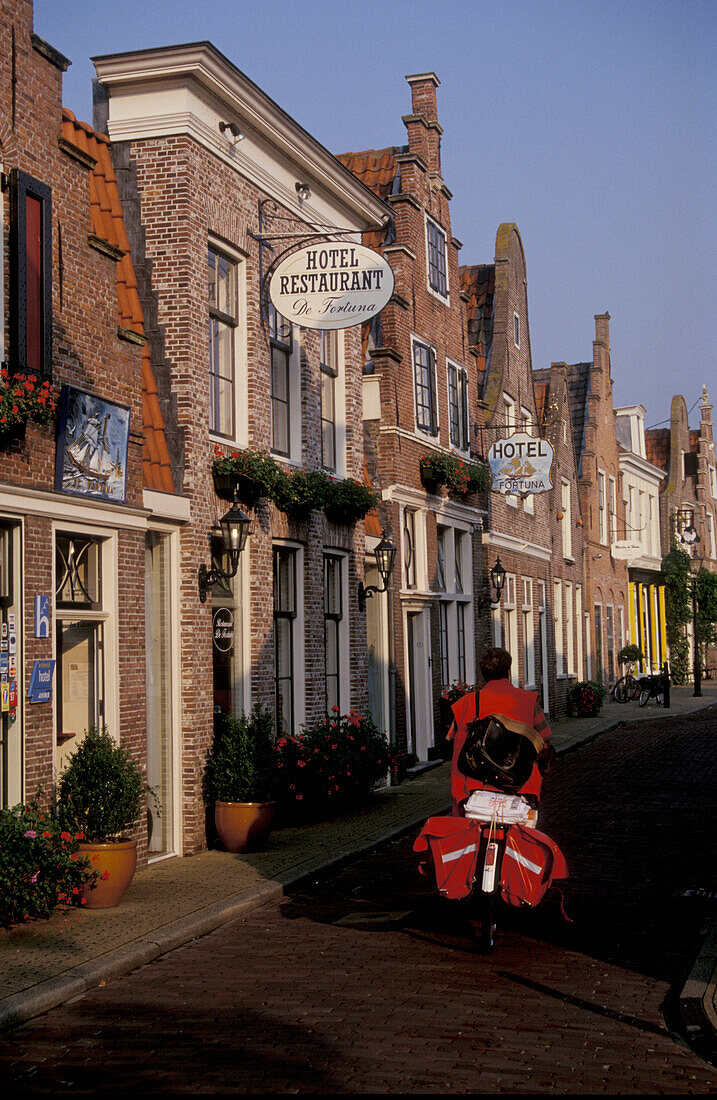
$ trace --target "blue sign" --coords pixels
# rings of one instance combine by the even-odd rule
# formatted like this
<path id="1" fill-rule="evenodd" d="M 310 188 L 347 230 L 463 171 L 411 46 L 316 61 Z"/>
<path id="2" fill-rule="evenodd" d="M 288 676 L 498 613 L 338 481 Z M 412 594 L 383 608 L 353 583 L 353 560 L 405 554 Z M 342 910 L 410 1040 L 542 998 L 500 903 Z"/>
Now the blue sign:
<path id="1" fill-rule="evenodd" d="M 35 638 L 49 638 L 50 634 L 50 599 L 49 595 L 35 595 Z"/>
<path id="2" fill-rule="evenodd" d="M 55 659 L 35 660 L 28 689 L 28 698 L 31 703 L 41 703 L 52 702 L 52 683 L 55 665 Z"/>

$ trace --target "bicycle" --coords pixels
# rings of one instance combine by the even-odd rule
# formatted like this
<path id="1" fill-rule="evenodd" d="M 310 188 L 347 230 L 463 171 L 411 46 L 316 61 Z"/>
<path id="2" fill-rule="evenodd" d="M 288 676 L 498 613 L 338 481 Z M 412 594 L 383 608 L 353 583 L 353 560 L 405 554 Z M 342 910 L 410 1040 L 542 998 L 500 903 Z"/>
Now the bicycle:
<path id="1" fill-rule="evenodd" d="M 655 699 L 658 706 L 664 706 L 665 688 L 664 674 L 642 676 L 639 681 L 639 705 L 641 708 L 645 706 L 651 697 Z"/>
<path id="2" fill-rule="evenodd" d="M 629 660 L 626 664 L 626 673 L 618 679 L 611 691 L 612 696 L 614 700 L 620 703 L 626 703 L 635 699 L 638 695 L 640 691 L 640 682 L 633 674 L 636 662 Z"/>

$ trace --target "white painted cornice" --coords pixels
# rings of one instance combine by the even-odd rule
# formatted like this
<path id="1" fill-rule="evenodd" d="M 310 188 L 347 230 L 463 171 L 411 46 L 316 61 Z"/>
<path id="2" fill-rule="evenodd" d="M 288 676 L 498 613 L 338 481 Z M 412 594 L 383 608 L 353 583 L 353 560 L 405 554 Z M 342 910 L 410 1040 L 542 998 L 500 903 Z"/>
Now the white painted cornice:
<path id="1" fill-rule="evenodd" d="M 67 522 L 105 527 L 146 530 L 148 513 L 143 509 L 103 501 L 93 497 L 85 499 L 38 490 L 33 490 L 11 485 L 2 485 L 0 489 L 0 511 L 8 513 L 47 516 L 58 522 Z"/>
<path id="2" fill-rule="evenodd" d="M 322 192 L 362 226 L 373 225 L 392 212 L 388 206 L 208 41 L 177 46 L 101 56 L 93 59 L 99 80 L 109 92 L 109 137 L 114 141 L 187 133 L 251 179 L 253 161 L 269 163 L 296 179 L 310 184 L 313 198 Z M 304 220 L 312 221 L 312 213 L 321 214 L 320 204 L 298 206 L 295 193 L 276 195 Z M 218 131 L 218 121 L 235 121 L 246 137 L 234 147 Z M 265 178 L 260 185 L 275 198 L 275 189 Z M 162 106 L 163 101 L 172 105 L 170 111 Z"/>
<path id="3" fill-rule="evenodd" d="M 631 451 L 621 451 L 619 457 L 619 466 L 621 471 L 642 479 L 653 485 L 657 485 L 667 477 L 666 472 L 659 467 Z"/>
<path id="4" fill-rule="evenodd" d="M 144 508 L 151 512 L 151 519 L 164 520 L 177 523 L 189 522 L 191 515 L 190 498 L 174 494 L 154 491 L 145 489 L 143 493 Z"/>
<path id="5" fill-rule="evenodd" d="M 451 520 L 469 527 L 482 527 L 482 517 L 487 514 L 486 511 L 458 503 L 447 498 L 438 497 L 416 488 L 400 484 L 395 484 L 384 490 L 382 496 L 383 500 L 390 501 L 409 506 L 421 508 L 447 520 Z"/>
<path id="6" fill-rule="evenodd" d="M 552 556 L 551 549 L 502 532 L 488 531 L 483 533 L 483 544 L 517 553 L 521 553 L 539 560 L 550 561 Z"/>

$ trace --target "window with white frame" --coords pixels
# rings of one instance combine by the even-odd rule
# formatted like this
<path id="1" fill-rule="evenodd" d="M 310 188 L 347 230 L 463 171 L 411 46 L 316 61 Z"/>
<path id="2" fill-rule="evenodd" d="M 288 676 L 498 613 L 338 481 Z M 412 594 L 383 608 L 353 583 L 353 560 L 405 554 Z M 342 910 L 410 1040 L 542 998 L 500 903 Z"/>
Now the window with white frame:
<path id="1" fill-rule="evenodd" d="M 296 692 L 298 671 L 296 665 L 298 598 L 297 587 L 298 553 L 295 548 L 284 546 L 275 546 L 273 552 L 273 586 L 275 653 L 275 727 L 278 733 L 294 734 L 296 726 Z"/>
<path id="2" fill-rule="evenodd" d="M 556 658 L 556 672 L 557 676 L 563 676 L 565 673 L 564 662 L 564 641 L 563 618 L 562 585 L 561 580 L 554 580 L 554 604 L 553 608 Z"/>
<path id="3" fill-rule="evenodd" d="M 713 559 L 717 558 L 717 545 L 715 527 L 715 519 L 712 513 L 707 512 L 707 519 L 710 551 L 710 557 Z"/>
<path id="4" fill-rule="evenodd" d="M 609 523 L 610 543 L 617 541 L 618 534 L 617 525 L 617 502 L 616 481 L 614 477 L 610 475 L 609 480 Z"/>
<path id="5" fill-rule="evenodd" d="M 598 502 L 599 524 L 599 541 L 603 544 L 607 545 L 608 535 L 607 502 L 606 497 L 606 476 L 604 471 L 598 469 Z"/>
<path id="6" fill-rule="evenodd" d="M 520 677 L 517 620 L 516 595 L 516 576 L 512 574 L 506 574 L 503 599 L 505 634 L 504 646 L 513 658 L 511 668 L 511 682 L 518 687 Z"/>
<path id="7" fill-rule="evenodd" d="M 534 622 L 532 578 L 521 577 L 522 595 L 523 642 L 523 665 L 526 689 L 535 686 L 535 641 Z"/>
<path id="8" fill-rule="evenodd" d="M 576 667 L 577 679 L 581 681 L 584 677 L 583 633 L 582 585 L 577 584 L 575 587 L 575 620 L 576 642 Z"/>
<path id="9" fill-rule="evenodd" d="M 603 646 L 602 623 L 602 605 L 597 603 L 594 606 L 594 648 L 595 664 L 594 675 L 602 682 L 605 678 L 605 671 L 603 665 Z"/>
<path id="10" fill-rule="evenodd" d="M 427 217 L 426 226 L 428 284 L 429 289 L 445 300 L 448 296 L 447 256 L 446 239 L 446 234 L 435 222 Z"/>
<path id="11" fill-rule="evenodd" d="M 403 541 L 404 588 L 409 589 L 415 589 L 417 585 L 418 574 L 416 532 L 416 510 L 404 508 Z"/>
<path id="12" fill-rule="evenodd" d="M 561 529 L 562 549 L 563 557 L 572 559 L 572 530 L 571 497 L 570 482 L 563 478 L 561 481 Z"/>
<path id="13" fill-rule="evenodd" d="M 238 262 L 209 245 L 208 251 L 209 368 L 210 408 L 210 432 L 233 440 L 236 436 L 237 384 L 237 332 L 239 321 L 238 276 Z"/>
<path id="14" fill-rule="evenodd" d="M 515 401 L 505 393 L 503 395 L 503 416 L 506 436 L 512 434 L 516 428 L 516 408 Z M 518 507 L 518 495 L 508 492 L 505 496 L 506 503 L 514 507 Z"/>
<path id="15" fill-rule="evenodd" d="M 102 536 L 75 531 L 58 530 L 55 534 L 55 599 L 56 657 L 57 663 L 55 700 L 58 753 L 57 767 L 62 768 L 89 728 L 95 726 L 112 725 L 107 698 L 107 687 L 114 665 L 110 632 L 111 594 L 115 589 L 115 570 L 110 540 Z"/>
<path id="16" fill-rule="evenodd" d="M 709 469 L 710 473 L 710 480 L 711 494 L 713 498 L 717 499 L 717 469 L 714 465 L 710 465 Z"/>
<path id="17" fill-rule="evenodd" d="M 450 524 L 438 524 L 437 529 L 437 560 L 436 581 L 440 596 L 438 609 L 439 621 L 439 642 L 442 684 L 444 688 L 457 679 L 465 682 L 473 677 L 473 654 L 466 641 L 472 635 L 471 626 L 473 613 L 472 594 L 472 562 L 471 537 L 470 532 Z"/>
<path id="18" fill-rule="evenodd" d="M 568 675 L 574 675 L 575 671 L 574 640 L 573 599 L 573 583 L 565 581 L 565 627 L 566 649 L 566 671 Z"/>
<path id="19" fill-rule="evenodd" d="M 520 348 L 520 318 L 518 314 L 514 312 L 513 316 L 514 338 L 514 344 L 516 348 Z"/>
<path id="20" fill-rule="evenodd" d="M 438 414 L 436 390 L 436 362 L 435 351 L 430 346 L 414 339 L 413 344 L 416 419 L 416 428 L 435 437 L 438 433 Z"/>
<path id="21" fill-rule="evenodd" d="M 460 450 L 467 451 L 469 446 L 468 398 L 467 393 L 467 373 L 464 369 L 449 361 L 448 366 L 448 397 L 450 440 L 452 445 Z"/>
<path id="22" fill-rule="evenodd" d="M 608 605 L 605 610 L 606 632 L 606 659 L 608 680 L 614 679 L 615 642 L 614 629 L 614 610 L 613 606 Z"/>
<path id="23" fill-rule="evenodd" d="M 292 432 L 293 421 L 291 368 L 292 346 L 292 327 L 270 304 L 269 309 L 269 328 L 271 359 L 270 394 L 271 406 L 271 449 L 274 453 L 290 458 L 293 443 Z"/>
<path id="24" fill-rule="evenodd" d="M 344 648 L 343 639 L 345 620 L 344 612 L 343 579 L 344 556 L 333 553 L 324 553 L 324 634 L 325 708 L 328 715 L 334 707 L 341 708 L 341 690 L 342 678 L 346 678 L 348 669 L 344 667 L 343 652 Z"/>
<path id="25" fill-rule="evenodd" d="M 321 416 L 322 467 L 328 471 L 335 472 L 337 468 L 337 381 L 339 373 L 339 334 L 337 330 L 321 330 L 319 334 L 320 350 Z"/>

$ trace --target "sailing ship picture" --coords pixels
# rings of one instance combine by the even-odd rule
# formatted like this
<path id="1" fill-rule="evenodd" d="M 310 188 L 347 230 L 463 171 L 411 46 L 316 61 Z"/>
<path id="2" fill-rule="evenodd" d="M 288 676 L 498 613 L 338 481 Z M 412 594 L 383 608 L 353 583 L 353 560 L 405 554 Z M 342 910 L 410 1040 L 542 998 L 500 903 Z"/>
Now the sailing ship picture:
<path id="1" fill-rule="evenodd" d="M 128 408 L 68 386 L 63 386 L 60 398 L 55 480 L 56 491 L 91 496 L 123 503 L 126 497 L 126 474 L 130 413 Z"/>
<path id="2" fill-rule="evenodd" d="M 496 440 L 489 450 L 488 459 L 493 478 L 492 491 L 504 493 L 518 494 L 523 496 L 546 491 L 552 488 L 551 471 L 555 451 L 546 439 L 530 436 L 524 432 L 517 432 L 506 438 Z"/>

